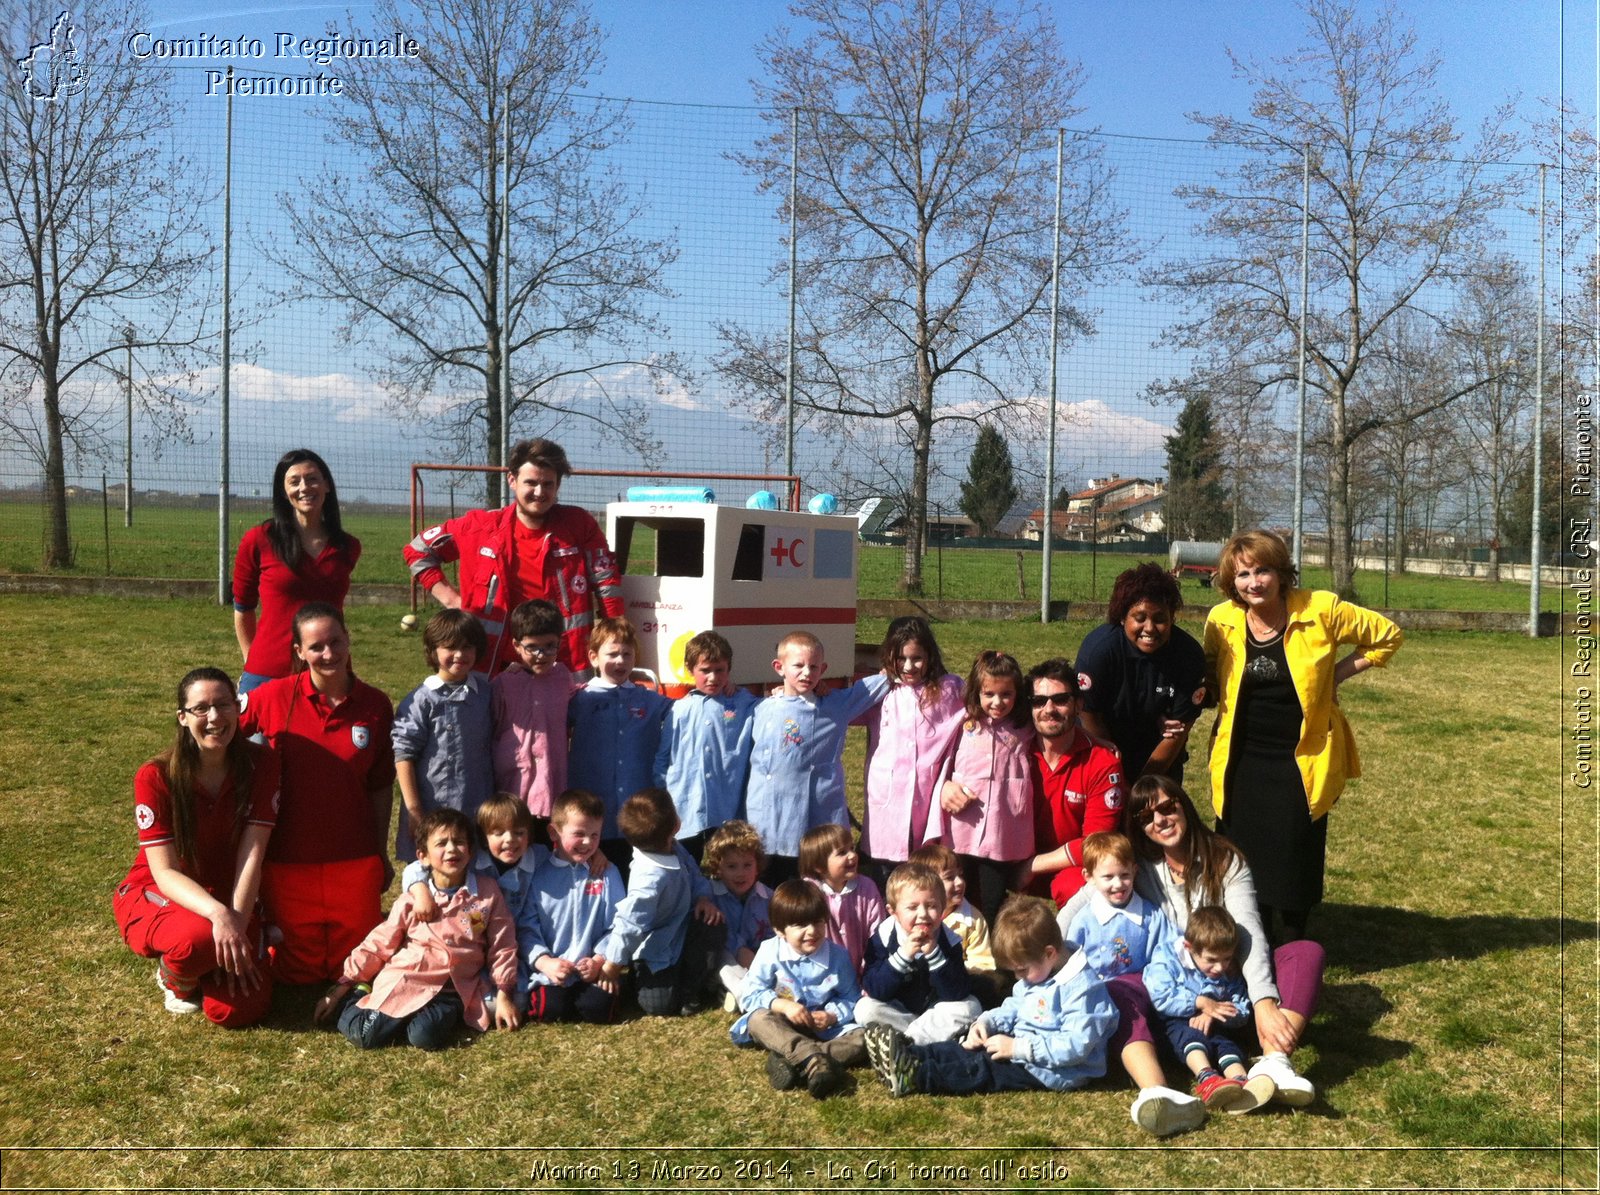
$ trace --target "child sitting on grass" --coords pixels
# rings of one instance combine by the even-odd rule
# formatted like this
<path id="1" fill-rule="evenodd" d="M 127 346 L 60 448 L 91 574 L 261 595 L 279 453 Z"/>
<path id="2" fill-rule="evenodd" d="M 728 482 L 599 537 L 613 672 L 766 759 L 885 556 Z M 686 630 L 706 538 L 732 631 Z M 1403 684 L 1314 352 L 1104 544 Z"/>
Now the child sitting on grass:
<path id="1" fill-rule="evenodd" d="M 740 991 L 740 1006 L 746 1013 L 729 1031 L 736 1044 L 755 1042 L 768 1050 L 766 1070 L 773 1089 L 783 1091 L 803 1083 L 812 1097 L 820 1099 L 838 1090 L 844 1083 L 843 1067 L 863 1065 L 867 1059 L 863 1035 L 852 1020 L 859 994 L 854 969 L 844 949 L 826 937 L 828 907 L 819 889 L 803 881 L 790 879 L 774 892 L 770 906 L 775 936 L 761 943 Z"/>
<path id="2" fill-rule="evenodd" d="M 851 831 L 842 825 L 830 823 L 807 831 L 801 841 L 798 867 L 802 877 L 817 887 L 828 904 L 828 937 L 847 951 L 859 977 L 864 968 L 867 942 L 888 914 L 876 883 L 859 873 L 860 855 Z"/>
<path id="3" fill-rule="evenodd" d="M 345 961 L 341 980 L 318 1002 L 314 1015 L 319 1024 L 334 1018 L 341 1033 L 363 1049 L 387 1045 L 403 1036 L 413 1045 L 430 1051 L 445 1048 L 460 1022 L 479 1030 L 516 1028 L 520 1020 L 515 1001 L 517 974 L 515 930 L 497 882 L 471 872 L 473 827 L 463 813 L 443 807 L 423 815 L 414 830 L 429 871 L 428 880 L 440 910 L 436 922 L 419 922 L 410 916 L 411 896 L 401 895 L 387 917 Z M 487 1002 L 486 965 L 496 989 L 492 1018 Z"/>
<path id="4" fill-rule="evenodd" d="M 988 921 L 966 899 L 966 880 L 959 856 L 943 843 L 931 842 L 911 853 L 907 861 L 928 866 L 938 874 L 945 887 L 946 897 L 943 924 L 959 940 L 974 995 L 983 1008 L 994 1008 L 1005 998 L 1008 985 L 1006 978 L 999 975 L 992 951 Z"/>
<path id="5" fill-rule="evenodd" d="M 552 846 L 529 881 L 529 894 L 517 918 L 519 977 L 528 998 L 529 1019 L 542 1022 L 576 1019 L 589 1023 L 608 1023 L 616 1019 L 619 986 L 601 975 L 604 963 L 596 948 L 610 928 L 623 895 L 623 884 L 614 866 L 595 867 L 605 807 L 597 796 L 584 790 L 568 789 L 555 799 L 548 829 Z"/>
<path id="6" fill-rule="evenodd" d="M 1082 844 L 1085 890 L 1091 894 L 1086 905 L 1064 927 L 1064 939 L 1085 954 L 1088 965 L 1101 980 L 1109 982 L 1124 974 L 1143 972 L 1159 943 L 1174 938 L 1174 932 L 1163 912 L 1135 892 L 1136 861 L 1132 842 L 1122 833 L 1103 831 L 1086 836 Z"/>
<path id="7" fill-rule="evenodd" d="M 712 896 L 723 916 L 726 934 L 719 975 L 727 992 L 724 1008 L 728 1011 L 737 1010 L 737 998 L 747 972 L 761 943 L 772 935 L 769 908 L 772 891 L 758 880 L 764 857 L 762 838 L 749 823 L 735 818 L 724 823 L 709 837 L 702 861 L 702 871 L 711 881 Z"/>
<path id="8" fill-rule="evenodd" d="M 649 1016 L 697 1015 L 705 983 L 721 952 L 725 938 L 722 915 L 710 893 L 710 886 L 691 856 L 674 841 L 679 821 L 669 793 L 659 788 L 646 788 L 629 797 L 617 819 L 634 852 L 625 895 L 617 908 L 611 930 L 594 952 L 605 960 L 600 972 L 603 982 L 618 983 L 626 967 L 632 968 L 639 1007 Z"/>
<path id="9" fill-rule="evenodd" d="M 973 1092 L 1077 1088 L 1105 1073 L 1108 1042 L 1119 1018 L 1102 982 L 1088 970 L 1081 955 L 1068 956 L 1050 904 L 1039 898 L 1014 897 L 1003 906 L 995 925 L 994 948 L 1000 963 L 1020 976 L 1010 998 L 975 1021 L 961 1043 L 946 1041 L 919 1045 L 889 1026 L 875 1025 L 866 1030 L 866 1044 L 873 1067 L 895 1097 L 917 1092 L 963 1094 Z"/>
<path id="10" fill-rule="evenodd" d="M 1144 973 L 1144 984 L 1174 1051 L 1195 1076 L 1195 1093 L 1210 1109 L 1244 1114 L 1266 1104 L 1277 1091 L 1273 1079 L 1264 1073 L 1248 1079 L 1241 1049 L 1223 1029 L 1245 1025 L 1251 1011 L 1246 985 L 1235 966 L 1239 938 L 1237 924 L 1225 908 L 1209 904 L 1191 912 L 1181 941 L 1174 935 L 1158 945 Z"/>
<path id="11" fill-rule="evenodd" d="M 971 993 L 960 942 L 942 923 L 946 902 L 944 887 L 937 873 L 927 866 L 907 862 L 896 867 L 887 880 L 890 916 L 868 940 L 862 997 L 857 1009 L 857 1022 L 863 1025 L 884 1024 L 901 1031 L 917 1044 L 953 1039 L 961 1036 L 983 1009 Z"/>

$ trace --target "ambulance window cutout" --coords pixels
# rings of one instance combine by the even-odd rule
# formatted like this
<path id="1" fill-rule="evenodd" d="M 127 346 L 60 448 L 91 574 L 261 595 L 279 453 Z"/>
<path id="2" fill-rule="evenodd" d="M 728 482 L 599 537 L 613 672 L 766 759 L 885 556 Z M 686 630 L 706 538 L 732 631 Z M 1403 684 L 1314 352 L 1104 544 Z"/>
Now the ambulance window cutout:
<path id="1" fill-rule="evenodd" d="M 620 572 L 638 576 L 702 577 L 704 573 L 705 545 L 705 522 L 699 519 L 653 518 L 624 517 L 617 520 L 617 541 L 614 554 Z M 641 560 L 629 560 L 636 530 L 654 534 L 640 537 Z M 654 539 L 654 562 L 648 560 L 647 547 L 650 538 Z"/>
<path id="2" fill-rule="evenodd" d="M 731 579 L 735 581 L 760 581 L 763 575 L 765 535 L 764 525 L 747 523 L 742 526 L 732 568 Z"/>

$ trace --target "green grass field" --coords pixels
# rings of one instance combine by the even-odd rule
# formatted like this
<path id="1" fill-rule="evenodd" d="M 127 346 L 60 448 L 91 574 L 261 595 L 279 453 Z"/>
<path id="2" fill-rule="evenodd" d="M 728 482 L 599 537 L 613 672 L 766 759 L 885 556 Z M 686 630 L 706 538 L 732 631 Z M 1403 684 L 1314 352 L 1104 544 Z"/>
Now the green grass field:
<path id="1" fill-rule="evenodd" d="M 555 1025 L 486 1036 L 436 1056 L 403 1049 L 365 1055 L 308 1021 L 317 991 L 282 990 L 268 1024 L 233 1034 L 162 1012 L 147 963 L 125 950 L 110 916 L 110 894 L 134 855 L 131 774 L 172 737 L 171 684 L 193 664 L 237 665 L 227 611 L 198 603 L 0 597 L 12 652 L 0 679 L 0 968 L 6 1045 L 0 1051 L 0 1133 L 6 1189 L 395 1189 L 754 1190 L 1110 1188 L 1175 1189 L 1596 1189 L 1596 825 L 1592 795 L 1564 789 L 1559 769 L 1564 696 L 1556 641 L 1464 634 L 1414 634 L 1389 669 L 1362 677 L 1343 690 L 1367 771 L 1332 814 L 1327 902 L 1312 924 L 1331 956 L 1322 1005 L 1299 1060 L 1323 1094 L 1309 1110 L 1219 1118 L 1197 1133 L 1157 1143 L 1129 1122 L 1130 1091 L 1112 1082 L 1071 1093 L 893 1100 L 866 1074 L 854 1093 L 822 1103 L 768 1089 L 759 1056 L 730 1046 L 721 1012 L 682 1022 L 638 1020 L 602 1029 Z M 350 610 L 357 667 L 365 678 L 398 697 L 424 676 L 419 637 L 398 632 L 399 607 Z M 1074 650 L 1088 626 L 954 623 L 938 628 L 945 657 L 957 666 L 998 641 L 1027 661 Z M 859 784 L 862 742 L 855 731 L 848 770 Z M 719 1175 L 678 1174 L 671 1166 L 720 1166 Z M 966 1178 L 921 1168 L 967 1166 Z M 1203 745 L 1188 774 L 1203 776 Z"/>
<path id="2" fill-rule="evenodd" d="M 205 579 L 216 577 L 216 511 L 147 506 L 136 509 L 133 528 L 123 527 L 120 508 L 112 509 L 109 536 L 98 504 L 76 502 L 71 509 L 72 536 L 78 551 L 73 575 Z M 1529 596 L 1527 583 L 1391 573 L 1360 570 L 1355 579 L 1363 605 L 1395 609 L 1527 612 Z M 950 548 L 928 552 L 924 560 L 925 597 L 955 600 L 1040 600 L 1040 554 L 1024 552 L 1022 584 L 1018 582 L 1017 551 Z M 355 578 L 366 583 L 405 584 L 408 580 L 400 549 L 412 535 L 406 515 L 358 511 L 346 516 L 347 527 L 363 541 L 363 556 Z M 1052 598 L 1098 605 L 1106 600 L 1117 573 L 1146 558 L 1108 551 L 1095 554 L 1057 551 L 1052 560 Z M 0 573 L 38 573 L 45 524 L 39 503 L 0 502 Z M 861 545 L 859 594 L 863 599 L 896 597 L 904 560 L 901 548 Z M 267 516 L 267 507 L 259 502 L 237 502 L 231 516 L 233 546 L 245 529 Z M 1191 580 L 1182 584 L 1186 603 L 1193 608 L 1209 607 L 1216 599 L 1214 591 Z M 1331 580 L 1327 569 L 1307 568 L 1305 582 L 1312 587 L 1328 588 Z M 1542 609 L 1560 609 L 1560 586 L 1545 585 L 1542 591 Z M 648 538 L 641 535 L 638 550 L 647 550 Z"/>

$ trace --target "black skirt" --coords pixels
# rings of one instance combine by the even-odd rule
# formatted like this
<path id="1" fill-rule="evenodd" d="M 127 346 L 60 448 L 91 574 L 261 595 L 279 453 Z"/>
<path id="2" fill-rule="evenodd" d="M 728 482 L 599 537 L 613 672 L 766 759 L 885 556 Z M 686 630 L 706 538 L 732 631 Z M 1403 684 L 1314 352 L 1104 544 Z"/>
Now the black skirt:
<path id="1" fill-rule="evenodd" d="M 1228 772 L 1225 781 L 1225 813 L 1216 827 L 1242 851 L 1251 868 L 1259 904 L 1287 911 L 1307 911 L 1323 897 L 1327 817 L 1312 820 L 1302 779 L 1294 756 L 1303 717 L 1279 636 L 1263 645 L 1249 639 L 1230 745 Z"/>

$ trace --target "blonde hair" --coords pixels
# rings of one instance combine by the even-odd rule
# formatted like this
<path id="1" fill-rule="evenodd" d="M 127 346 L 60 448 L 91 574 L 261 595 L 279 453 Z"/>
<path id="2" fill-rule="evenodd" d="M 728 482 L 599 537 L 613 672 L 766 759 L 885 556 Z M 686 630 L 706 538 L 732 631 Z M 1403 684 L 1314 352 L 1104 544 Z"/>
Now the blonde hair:
<path id="1" fill-rule="evenodd" d="M 817 636 L 810 632 L 802 630 L 795 630 L 784 635 L 777 643 L 775 650 L 775 657 L 781 658 L 787 649 L 794 648 L 820 653 L 825 650 L 822 642 Z"/>
<path id="2" fill-rule="evenodd" d="M 906 862 L 895 867 L 888 877 L 885 888 L 886 901 L 892 910 L 898 904 L 901 896 L 909 892 L 928 891 L 935 895 L 941 908 L 947 903 L 947 894 L 942 880 L 937 871 L 923 863 Z"/>
<path id="3" fill-rule="evenodd" d="M 956 853 L 941 842 L 931 842 L 924 845 L 909 855 L 906 862 L 926 865 L 938 872 L 955 871 L 960 870 L 960 862 Z"/>
<path id="4" fill-rule="evenodd" d="M 524 803 L 512 794 L 499 791 L 484 801 L 477 810 L 476 817 L 478 828 L 484 836 L 507 827 L 525 829 L 531 834 L 534 825 L 532 815 Z"/>

